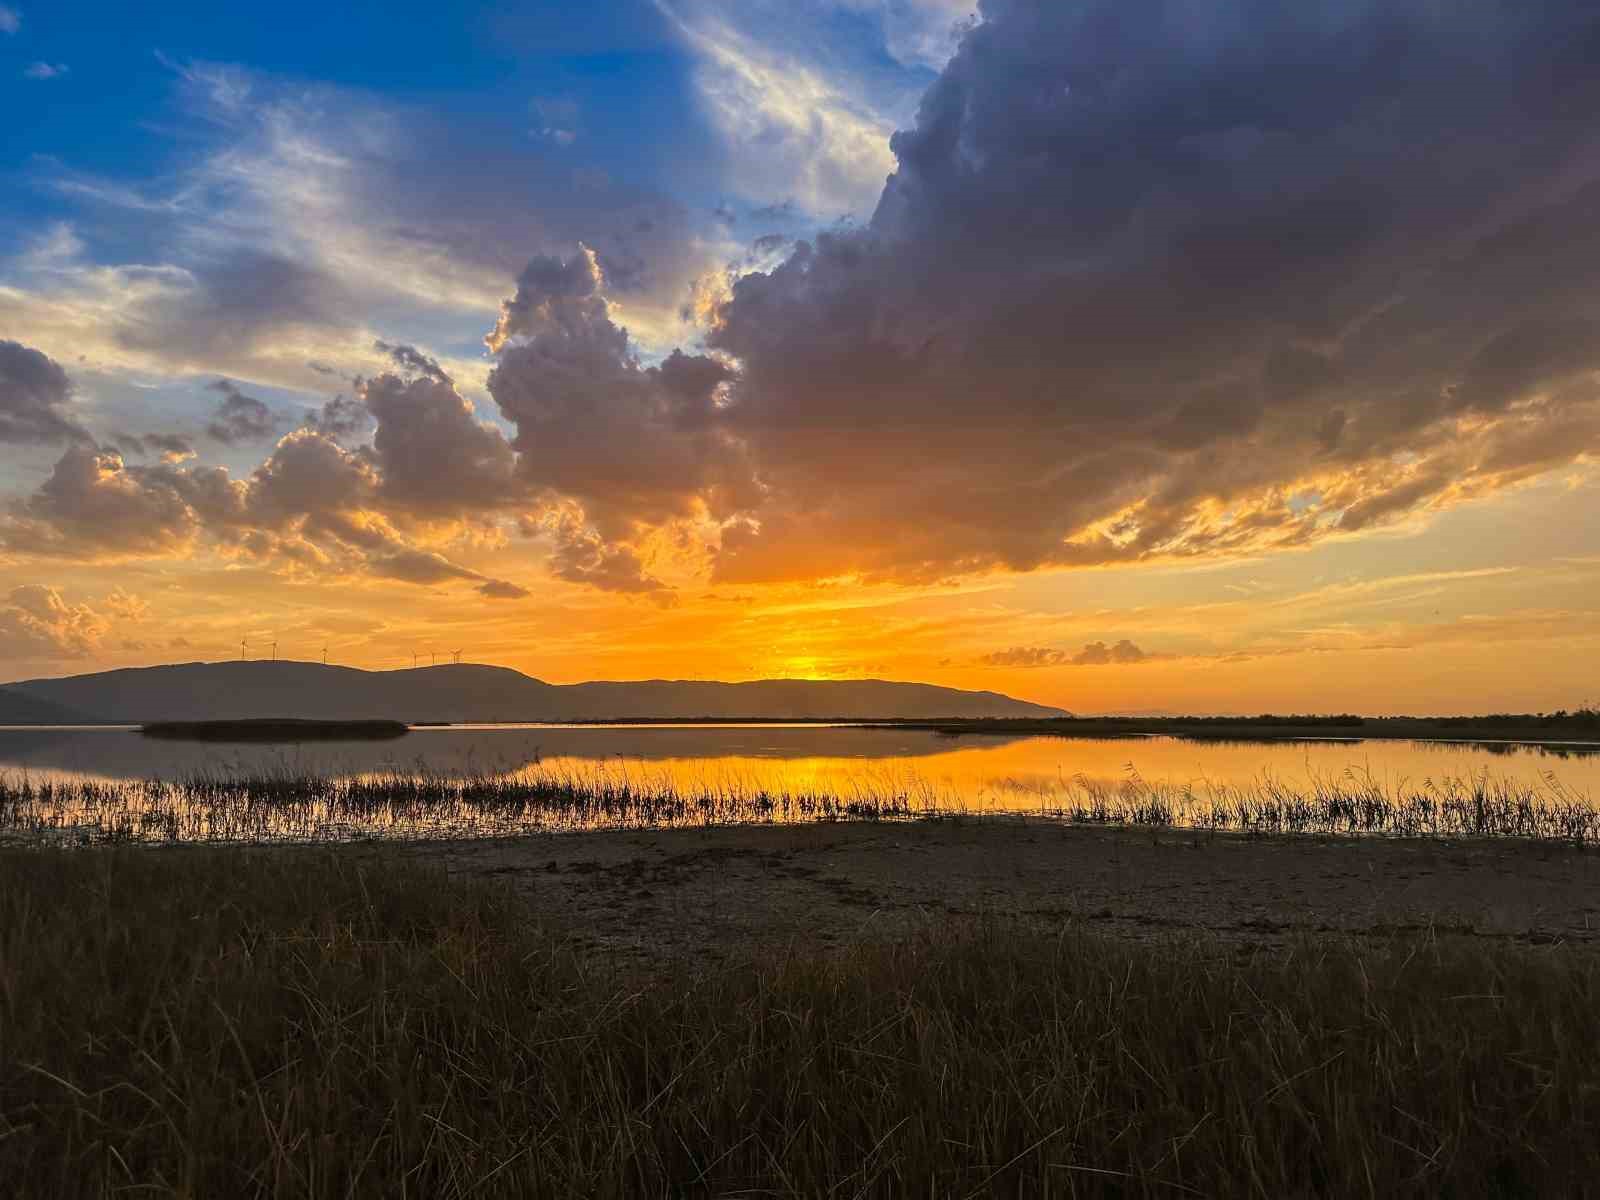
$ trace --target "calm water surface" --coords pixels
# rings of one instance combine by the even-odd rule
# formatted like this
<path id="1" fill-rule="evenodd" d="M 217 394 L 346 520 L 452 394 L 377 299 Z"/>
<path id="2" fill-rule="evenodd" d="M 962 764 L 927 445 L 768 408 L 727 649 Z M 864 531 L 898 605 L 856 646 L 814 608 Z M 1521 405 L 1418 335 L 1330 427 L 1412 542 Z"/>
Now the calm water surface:
<path id="1" fill-rule="evenodd" d="M 442 774 L 510 774 L 534 768 L 581 777 L 599 772 L 691 790 L 704 788 L 841 793 L 913 790 L 975 809 L 1025 811 L 1042 805 L 1084 780 L 1117 785 L 1135 775 L 1150 783 L 1203 787 L 1259 785 L 1266 778 L 1297 787 L 1357 776 L 1391 789 L 1430 781 L 1491 777 L 1559 788 L 1568 794 L 1600 799 L 1600 753 L 1584 748 L 1384 741 L 1200 742 L 1164 737 L 1130 739 L 970 736 L 839 726 L 586 726 L 525 725 L 420 728 L 395 741 L 262 746 L 150 740 L 131 729 L 0 729 L 0 776 L 140 780 L 280 771 L 341 775 L 425 771 Z"/>

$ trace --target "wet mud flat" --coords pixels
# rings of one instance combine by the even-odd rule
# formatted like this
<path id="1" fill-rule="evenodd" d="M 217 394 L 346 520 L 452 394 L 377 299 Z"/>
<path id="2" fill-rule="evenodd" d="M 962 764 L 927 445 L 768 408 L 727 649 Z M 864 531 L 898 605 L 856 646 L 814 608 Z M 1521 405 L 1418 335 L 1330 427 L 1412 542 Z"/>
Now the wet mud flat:
<path id="1" fill-rule="evenodd" d="M 1072 925 L 1143 941 L 1196 936 L 1247 947 L 1287 945 L 1307 935 L 1414 936 L 1420 932 L 1538 944 L 1562 943 L 1600 950 L 1600 850 L 1548 842 L 1245 835 L 1089 827 L 1033 819 L 964 817 L 937 820 L 570 833 L 511 839 L 410 844 L 399 853 L 444 865 L 451 875 L 510 883 L 539 918 L 586 950 L 645 967 L 729 963 L 773 946 L 823 950 L 938 921 L 1018 920 L 1046 928 Z"/>

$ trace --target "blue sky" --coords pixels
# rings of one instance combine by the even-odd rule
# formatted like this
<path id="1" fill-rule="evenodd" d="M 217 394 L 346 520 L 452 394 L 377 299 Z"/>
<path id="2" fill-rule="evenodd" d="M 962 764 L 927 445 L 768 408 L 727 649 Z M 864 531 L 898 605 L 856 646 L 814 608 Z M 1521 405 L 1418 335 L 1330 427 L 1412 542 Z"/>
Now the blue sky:
<path id="1" fill-rule="evenodd" d="M 309 299 L 310 320 L 349 326 L 291 351 L 347 380 L 383 361 L 370 350 L 374 338 L 419 345 L 457 365 L 465 392 L 482 402 L 482 336 L 521 265 L 536 253 L 567 254 L 594 243 L 606 264 L 608 289 L 646 359 L 697 339 L 695 324 L 680 317 L 698 279 L 757 263 L 750 244 L 868 218 L 891 161 L 886 141 L 953 44 L 951 0 L 794 5 L 623 0 L 599 5 L 388 3 L 244 5 L 7 4 L 0 20 L 0 107 L 20 115 L 0 129 L 0 241 L 14 249 L 0 263 L 0 282 L 16 289 L 17 320 L 40 341 L 76 348 L 80 397 L 120 431 L 141 435 L 208 406 L 212 377 L 242 378 L 285 415 L 328 398 L 305 362 L 247 352 L 255 326 Z M 213 273 L 250 278 L 263 258 L 287 264 L 240 301 L 233 334 L 191 348 L 162 343 L 168 331 L 103 338 L 79 328 L 88 312 L 135 318 L 150 295 Z M 248 469 L 247 455 L 219 447 L 224 464 Z M 320 269 L 324 279 L 289 279 L 288 266 Z M 39 315 L 41 298 L 59 310 L 60 324 Z"/>

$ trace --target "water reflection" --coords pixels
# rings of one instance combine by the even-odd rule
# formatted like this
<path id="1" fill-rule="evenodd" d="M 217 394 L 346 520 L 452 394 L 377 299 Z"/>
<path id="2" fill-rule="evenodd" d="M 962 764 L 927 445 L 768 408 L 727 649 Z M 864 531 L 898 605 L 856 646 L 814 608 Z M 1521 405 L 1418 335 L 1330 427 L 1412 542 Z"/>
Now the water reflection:
<path id="1" fill-rule="evenodd" d="M 806 725 L 634 726 L 421 727 L 396 742 L 336 742 L 272 745 L 153 741 L 130 729 L 0 729 L 0 771 L 38 779 L 175 780 L 200 775 L 282 774 L 347 776 L 415 772 L 443 775 L 511 775 L 536 765 L 558 773 L 580 774 L 600 764 L 683 789 L 738 787 L 786 792 L 920 787 L 980 808 L 1032 808 L 1077 778 L 1107 782 L 1136 778 L 1167 786 L 1248 786 L 1267 776 L 1296 786 L 1356 774 L 1388 787 L 1491 773 L 1531 784 L 1555 781 L 1572 794 L 1600 795 L 1600 756 L 1571 748 L 1516 744 L 1318 741 L 1288 742 L 1193 741 L 1171 738 L 1066 739 L 1034 736 L 957 736 L 925 731 Z"/>

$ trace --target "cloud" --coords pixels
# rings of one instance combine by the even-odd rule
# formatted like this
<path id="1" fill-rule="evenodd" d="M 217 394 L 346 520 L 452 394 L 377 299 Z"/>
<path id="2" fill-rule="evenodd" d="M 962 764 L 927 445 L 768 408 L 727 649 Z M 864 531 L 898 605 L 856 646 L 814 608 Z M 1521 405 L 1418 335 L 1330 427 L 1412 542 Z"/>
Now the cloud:
<path id="1" fill-rule="evenodd" d="M 709 423 L 744 451 L 762 498 L 724 524 L 715 576 L 728 582 L 826 576 L 925 579 L 956 572 L 1230 555 L 1302 546 L 1485 494 L 1600 451 L 1600 344 L 1592 282 L 1600 267 L 1600 151 L 1579 111 L 1600 95 L 1576 48 L 1600 44 L 1600 15 L 1567 6 L 1479 5 L 1468 11 L 1425 3 L 1251 10 L 1215 0 L 1175 12 L 1162 3 L 992 1 L 892 144 L 897 164 L 869 225 L 803 241 L 779 266 L 743 275 L 717 310 L 707 344 L 737 372 Z M 1537 154 L 1507 157 L 1505 145 L 1537 145 Z"/>
<path id="2" fill-rule="evenodd" d="M 65 361 L 86 361 L 97 369 L 227 376 L 242 382 L 320 391 L 323 371 L 365 376 L 374 368 L 372 314 L 407 329 L 466 328 L 494 313 L 505 285 L 535 252 L 586 243 L 605 265 L 612 297 L 626 306 L 633 335 L 666 349 L 685 332 L 678 310 L 688 282 L 720 263 L 727 251 L 719 236 L 703 236 L 688 209 L 658 192 L 525 150 L 526 124 L 513 118 L 469 123 L 348 89 L 286 80 L 224 64 L 165 60 L 177 99 L 162 126 L 172 130 L 171 168 L 140 182 L 96 177 L 44 158 L 30 165 L 28 183 L 48 193 L 63 216 L 47 256 L 10 264 L 0 291 L 0 329 Z M 132 246 L 121 259 L 95 259 L 87 248 Z"/>
<path id="3" fill-rule="evenodd" d="M 505 596 L 513 586 L 456 562 L 423 541 L 428 529 L 403 529 L 381 510 L 383 475 L 370 454 L 353 452 L 313 430 L 299 429 L 281 439 L 268 459 L 245 478 L 235 479 L 226 469 L 167 461 L 146 466 L 128 465 L 119 454 L 85 445 L 70 446 L 44 484 L 0 519 L 0 547 L 22 556 L 98 561 L 187 556 L 204 544 L 228 554 L 322 576 L 356 574 L 426 585 L 454 582 L 506 585 L 487 595 Z M 443 531 L 447 539 L 457 532 L 446 524 Z"/>
<path id="4" fill-rule="evenodd" d="M 522 488 L 515 471 L 515 453 L 500 430 L 477 419 L 472 404 L 460 395 L 450 377 L 435 361 L 410 346 L 381 344 L 406 374 L 386 373 L 360 384 L 358 394 L 377 424 L 372 447 L 382 475 L 380 495 L 388 504 L 414 512 L 447 515 L 488 512 L 513 504 Z"/>
<path id="5" fill-rule="evenodd" d="M 334 440 L 351 437 L 363 432 L 371 426 L 373 419 L 369 409 L 358 399 L 339 395 L 325 402 L 320 409 L 307 409 L 303 426 Z"/>
<path id="6" fill-rule="evenodd" d="M 551 546 L 549 569 L 556 578 L 612 592 L 628 594 L 647 594 L 663 604 L 676 603 L 677 596 L 668 585 L 648 573 L 637 550 L 626 544 L 609 542 L 588 523 L 581 507 L 569 503 L 554 505 L 538 513 L 525 513 L 518 519 L 523 536 L 545 541 Z"/>
<path id="7" fill-rule="evenodd" d="M 70 68 L 65 64 L 58 63 L 54 64 L 43 61 L 36 61 L 23 69 L 22 74 L 26 79 L 43 81 L 58 78 L 70 73 Z"/>
<path id="8" fill-rule="evenodd" d="M 9 5 L 0 5 L 0 33 L 11 34 L 17 33 L 21 26 L 21 15 L 19 11 Z"/>
<path id="9" fill-rule="evenodd" d="M 86 433 L 63 412 L 72 399 L 72 384 L 60 365 L 42 353 L 13 341 L 0 340 L 0 443 L 46 443 L 87 437 Z"/>
<path id="10" fill-rule="evenodd" d="M 894 164 L 888 148 L 894 120 L 820 63 L 778 49 L 808 45 L 817 28 L 808 20 L 797 22 L 806 32 L 800 38 L 792 25 L 748 32 L 740 25 L 752 16 L 744 6 L 693 2 L 668 4 L 658 0 L 698 59 L 697 80 L 703 108 L 726 142 L 732 186 L 756 205 L 794 201 L 811 214 L 825 218 L 868 211 Z"/>
<path id="11" fill-rule="evenodd" d="M 531 595 L 529 590 L 507 581 L 491 579 L 478 586 L 477 590 L 479 594 L 492 599 L 522 599 Z"/>
<path id="12" fill-rule="evenodd" d="M 754 501 L 757 488 L 739 445 L 717 426 L 720 392 L 733 375 L 727 365 L 709 356 L 674 353 L 657 367 L 643 367 L 633 352 L 626 330 L 614 323 L 601 289 L 602 275 L 594 254 L 586 248 L 572 258 L 535 258 L 521 274 L 516 295 L 503 305 L 499 322 L 487 340 L 498 359 L 486 386 L 505 417 L 515 424 L 516 471 L 527 487 L 577 501 L 590 525 L 608 542 L 630 538 L 642 527 L 693 516 L 703 510 L 722 515 Z"/>
<path id="13" fill-rule="evenodd" d="M 985 666 L 1016 668 L 1035 668 L 1065 666 L 1126 665 L 1144 662 L 1159 656 L 1148 654 L 1128 639 L 1122 639 L 1114 644 L 1098 641 L 1087 643 L 1076 653 L 1056 648 L 1017 646 L 985 655 L 978 661 Z"/>
<path id="14" fill-rule="evenodd" d="M 4 601 L 0 601 L 0 655 L 8 659 L 42 659 L 77 658 L 93 651 L 110 628 L 110 621 L 86 604 L 69 605 L 55 588 L 42 585 L 24 585 L 12 589 Z"/>
<path id="15" fill-rule="evenodd" d="M 214 440 L 230 446 L 243 442 L 264 440 L 272 435 L 277 422 L 269 407 L 259 400 L 244 394 L 235 383 L 223 378 L 209 385 L 210 389 L 224 396 L 206 427 L 207 434 Z"/>
<path id="16" fill-rule="evenodd" d="M 154 433 L 142 435 L 133 435 L 125 433 L 113 433 L 110 438 L 115 448 L 125 455 L 143 456 L 153 454 L 159 456 L 164 462 L 176 464 L 196 457 L 197 453 L 191 440 L 186 435 Z"/>
<path id="17" fill-rule="evenodd" d="M 188 548 L 199 528 L 199 519 L 177 490 L 147 476 L 141 469 L 127 467 L 119 454 L 101 451 L 86 443 L 71 445 L 55 465 L 49 478 L 30 496 L 16 504 L 12 515 L 0 523 L 0 545 L 20 553 L 78 558 L 159 556 L 180 553 Z"/>

